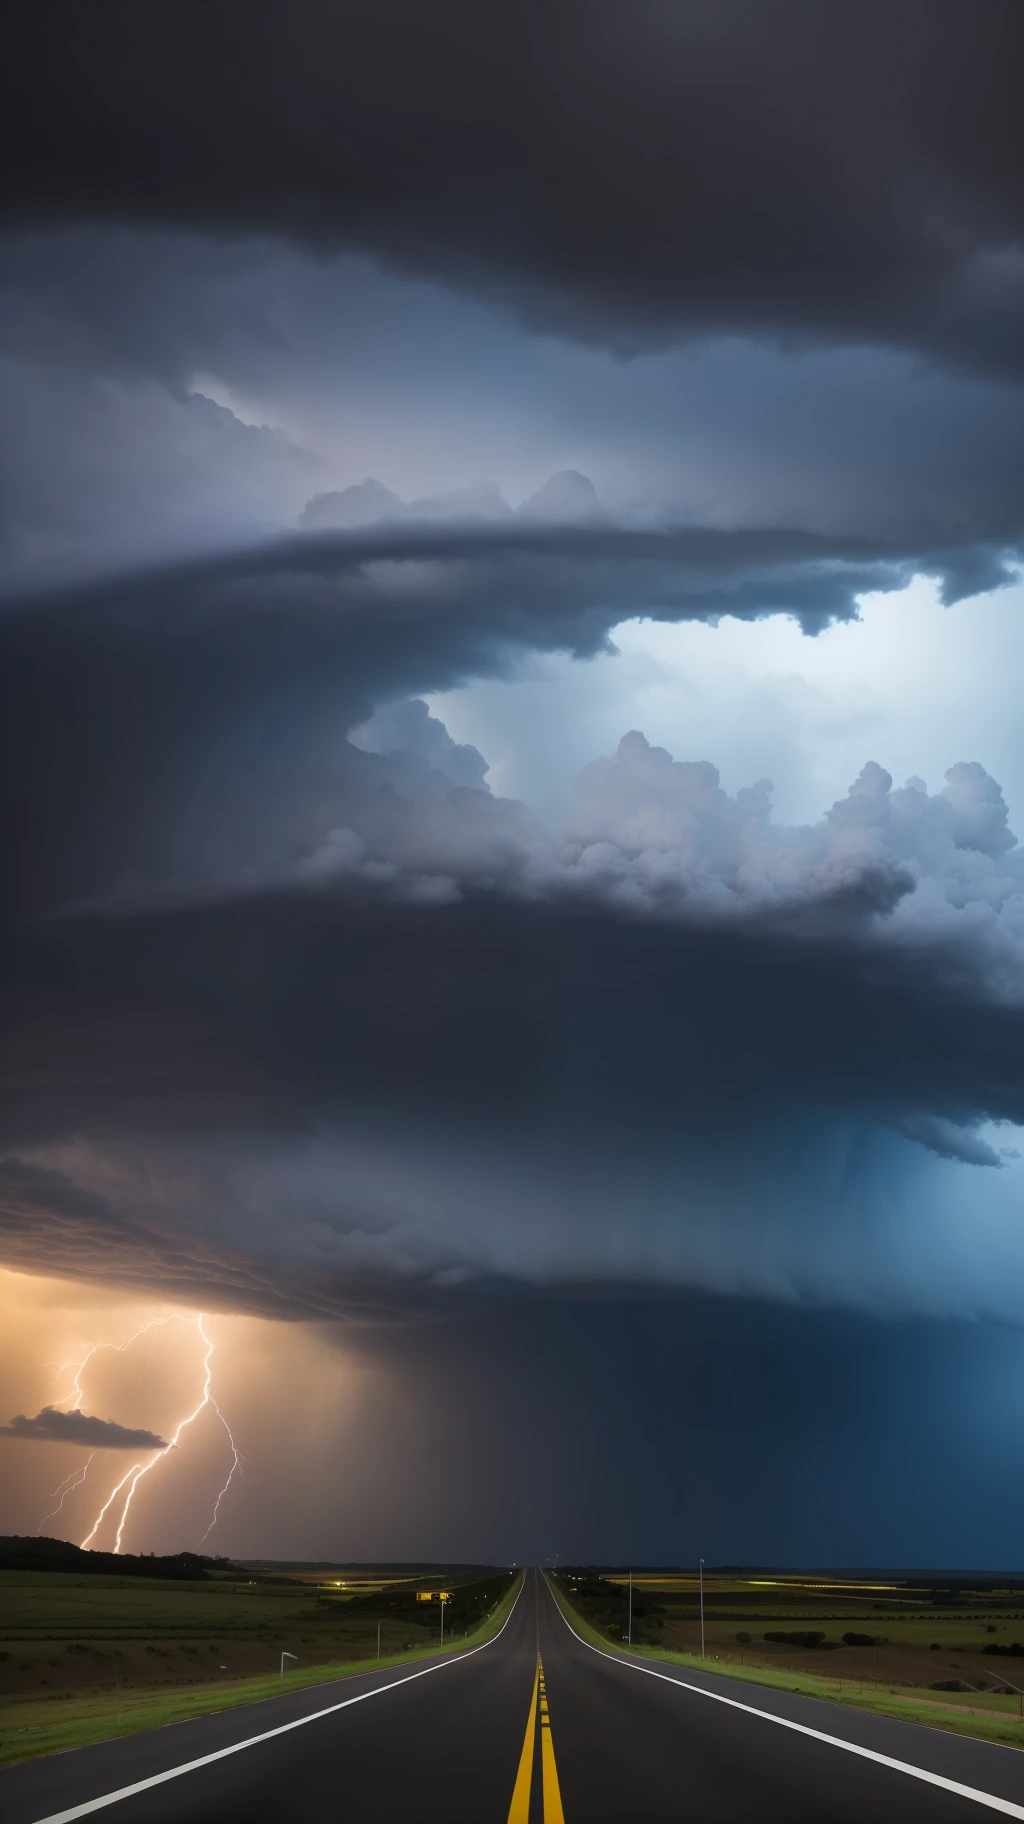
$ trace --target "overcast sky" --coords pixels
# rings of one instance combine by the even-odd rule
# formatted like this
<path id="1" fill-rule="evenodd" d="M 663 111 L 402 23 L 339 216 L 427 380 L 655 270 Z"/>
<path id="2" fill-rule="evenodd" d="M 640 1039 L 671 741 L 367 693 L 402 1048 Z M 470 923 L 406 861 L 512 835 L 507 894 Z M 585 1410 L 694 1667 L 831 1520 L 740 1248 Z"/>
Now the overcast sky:
<path id="1" fill-rule="evenodd" d="M 207 1544 L 264 1555 L 543 1557 L 1006 1565 L 1021 1492 L 1014 1399 L 1024 1368 L 1024 762 L 1018 701 L 1024 658 L 1024 146 L 1018 105 L 1024 29 L 1015 0 L 814 6 L 807 0 L 494 8 L 290 4 L 240 36 L 232 6 L 34 3 L 9 9 L 0 293 L 2 715 L 6 873 L 0 1158 L 3 1528 L 35 1531 L 42 1495 L 102 1451 L 53 1524 L 83 1536 L 140 1437 L 167 1438 L 203 1383 L 198 1312 L 208 1313 L 220 1399 L 245 1459 Z M 196 1546 L 227 1445 L 207 1412 L 189 1448 L 149 1478 L 124 1540 L 138 1550 Z M 152 1379 L 139 1381 L 138 1343 L 90 1356 L 77 1405 L 73 1363 L 161 1316 Z M 983 1477 L 999 1499 L 958 1505 L 948 1488 Z M 630 1489 L 606 1492 L 612 1432 Z M 737 1458 L 755 1467 L 738 1509 Z"/>

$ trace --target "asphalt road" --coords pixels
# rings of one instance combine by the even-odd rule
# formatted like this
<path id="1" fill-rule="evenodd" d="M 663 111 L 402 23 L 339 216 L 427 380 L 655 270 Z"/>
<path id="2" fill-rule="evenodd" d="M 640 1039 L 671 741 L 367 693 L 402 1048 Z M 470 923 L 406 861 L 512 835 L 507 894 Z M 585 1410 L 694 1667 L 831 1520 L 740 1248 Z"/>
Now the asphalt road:
<path id="1" fill-rule="evenodd" d="M 266 1820 L 474 1824 L 720 1824 L 767 1819 L 782 1824 L 980 1824 L 985 1815 L 1024 1818 L 1024 1754 L 736 1681 L 603 1654 L 576 1638 L 540 1576 L 532 1572 L 502 1634 L 485 1647 L 424 1664 L 290 1694 L 263 1703 L 9 1768 L 0 1773 L 0 1816 L 5 1824 L 70 1824 L 74 1817 L 109 1817 L 112 1824 L 254 1824 Z"/>

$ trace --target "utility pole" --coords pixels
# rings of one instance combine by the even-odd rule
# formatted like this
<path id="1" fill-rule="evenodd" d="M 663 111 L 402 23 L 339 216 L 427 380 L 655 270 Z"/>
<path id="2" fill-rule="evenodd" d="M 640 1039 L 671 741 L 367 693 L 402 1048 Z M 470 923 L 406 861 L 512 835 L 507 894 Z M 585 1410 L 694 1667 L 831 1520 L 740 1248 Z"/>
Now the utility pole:
<path id="1" fill-rule="evenodd" d="M 443 1596 L 441 1599 L 441 1627 L 440 1644 L 443 1649 L 444 1635 L 444 1612 L 445 1602 Z"/>
<path id="2" fill-rule="evenodd" d="M 632 1572 L 630 1569 L 629 1576 L 628 1620 L 627 1640 L 627 1644 L 631 1646 L 632 1605 Z"/>
<path id="3" fill-rule="evenodd" d="M 297 1656 L 291 1653 L 282 1651 L 281 1655 L 280 1670 L 280 1676 L 283 1681 L 285 1667 L 284 1663 L 287 1658 L 297 1660 Z"/>
<path id="4" fill-rule="evenodd" d="M 701 1637 L 701 1659 L 705 1658 L 704 1600 L 703 1585 L 703 1570 L 704 1560 L 700 1557 L 699 1564 L 700 1586 L 700 1615 Z"/>

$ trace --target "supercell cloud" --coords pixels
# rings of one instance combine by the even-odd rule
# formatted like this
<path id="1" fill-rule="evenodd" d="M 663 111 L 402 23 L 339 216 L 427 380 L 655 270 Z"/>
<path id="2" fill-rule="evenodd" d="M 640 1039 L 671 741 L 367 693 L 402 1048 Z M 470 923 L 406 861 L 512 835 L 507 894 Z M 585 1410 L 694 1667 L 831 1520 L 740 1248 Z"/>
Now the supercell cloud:
<path id="1" fill-rule="evenodd" d="M 687 727 L 702 679 L 648 652 L 648 673 L 679 707 L 670 740 L 625 699 L 611 741 L 573 733 L 574 763 L 525 803 L 498 788 L 518 754 L 546 755 L 625 624 L 714 640 L 724 619 L 759 637 L 787 616 L 820 651 L 838 628 L 856 640 L 865 596 L 882 597 L 896 655 L 908 585 L 935 582 L 931 643 L 962 641 L 964 702 L 985 726 L 985 678 L 1016 664 L 1017 648 L 973 666 L 990 615 L 1020 592 L 1024 261 L 1023 15 L 1019 5 L 725 0 L 578 8 L 320 4 L 258 9 L 241 30 L 237 6 L 37 0 L 8 7 L 0 284 L 0 395 L 15 433 L 0 461 L 0 747 L 2 751 L 0 1250 L 8 1266 L 221 1310 L 359 1331 L 369 1353 L 467 1384 L 486 1357 L 499 1404 L 538 1336 L 601 1367 L 600 1299 L 617 1299 L 639 1360 L 644 1301 L 666 1312 L 664 1384 L 711 1294 L 765 1336 L 799 1305 L 793 1338 L 877 1319 L 1024 1321 L 1018 1128 L 1024 1127 L 1024 882 L 1017 780 L 949 716 L 941 757 L 896 767 L 851 684 L 837 675 L 834 701 L 864 737 L 856 766 L 820 791 L 814 716 L 791 678 L 805 820 L 792 821 L 728 715 L 712 743 Z M 159 1437 L 47 1406 L 4 1436 L 155 1450 Z M 428 703 L 469 701 L 484 681 L 507 692 L 506 727 L 465 740 Z M 519 688 L 557 656 L 574 678 L 539 719 Z M 907 661 L 927 681 L 934 653 L 924 640 Z M 884 649 L 877 692 L 899 675 Z"/>

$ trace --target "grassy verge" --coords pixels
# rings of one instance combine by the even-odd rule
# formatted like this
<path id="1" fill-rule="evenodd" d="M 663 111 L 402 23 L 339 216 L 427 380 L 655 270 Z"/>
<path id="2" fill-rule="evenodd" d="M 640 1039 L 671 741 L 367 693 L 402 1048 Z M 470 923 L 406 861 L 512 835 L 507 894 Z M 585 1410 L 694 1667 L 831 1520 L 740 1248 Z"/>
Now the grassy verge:
<path id="1" fill-rule="evenodd" d="M 118 1694 L 115 1684 L 83 1695 L 13 1698 L 0 1707 L 0 1767 L 43 1754 L 62 1751 L 250 1704 L 290 1692 L 376 1671 L 453 1655 L 491 1640 L 505 1623 L 522 1586 L 522 1573 L 509 1591 L 473 1633 L 440 1647 L 419 1648 L 369 1661 L 329 1662 L 284 1673 L 284 1678 L 272 1675 L 170 1690 L 141 1691 L 134 1687 Z"/>
<path id="2" fill-rule="evenodd" d="M 622 1647 L 595 1631 L 549 1578 L 549 1586 L 559 1607 L 580 1637 L 613 1656 L 662 1662 L 680 1668 L 799 1694 L 1020 1749 L 1024 1747 L 1024 1724 L 1020 1716 L 1020 1699 L 995 1693 L 945 1693 L 941 1699 L 928 1691 L 870 1688 L 865 1681 L 830 1678 L 824 1675 L 732 1665 L 650 1645 L 639 1651 Z"/>

